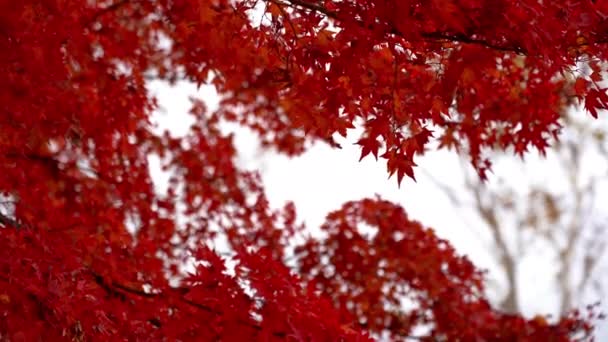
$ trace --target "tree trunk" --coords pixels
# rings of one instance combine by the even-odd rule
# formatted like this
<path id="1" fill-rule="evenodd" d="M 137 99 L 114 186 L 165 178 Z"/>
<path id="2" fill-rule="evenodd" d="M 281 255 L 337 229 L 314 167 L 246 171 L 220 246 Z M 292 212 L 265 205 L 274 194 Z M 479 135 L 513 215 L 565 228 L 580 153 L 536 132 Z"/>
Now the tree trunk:
<path id="1" fill-rule="evenodd" d="M 506 297 L 504 297 L 500 304 L 500 309 L 510 314 L 514 314 L 519 313 L 518 292 L 517 270 L 515 261 L 510 257 L 506 255 L 503 255 L 502 260 L 507 279 L 509 289 Z"/>

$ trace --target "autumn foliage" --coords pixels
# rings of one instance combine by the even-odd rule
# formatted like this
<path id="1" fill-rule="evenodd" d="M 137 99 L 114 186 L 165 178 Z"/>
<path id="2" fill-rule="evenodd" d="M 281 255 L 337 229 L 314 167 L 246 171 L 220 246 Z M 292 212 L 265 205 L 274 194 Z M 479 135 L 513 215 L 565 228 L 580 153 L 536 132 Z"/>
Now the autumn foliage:
<path id="1" fill-rule="evenodd" d="M 377 197 L 350 202 L 328 215 L 320 237 L 308 237 L 290 204 L 279 210 L 270 208 L 258 174 L 236 167 L 233 139 L 221 127 L 233 121 L 256 131 L 264 145 L 292 156 L 304 152 L 313 142 L 324 141 L 338 148 L 332 137 L 360 124 L 362 158 L 370 154 L 386 161 L 389 174 L 414 178 L 415 158 L 430 148 L 455 148 L 467 155 L 483 179 L 491 166 L 482 153 L 487 149 L 509 149 L 521 155 L 531 147 L 544 151 L 560 131 L 560 114 L 568 105 L 581 104 L 595 117 L 608 106 L 608 96 L 602 84 L 608 51 L 608 2 L 601 0 L 538 1 L 534 0 L 361 0 L 339 1 L 287 0 L 125 0 L 103 1 L 61 0 L 1 0 L 0 5 L 0 188 L 4 205 L 0 217 L 0 340 L 15 341 L 342 341 L 363 341 L 378 337 L 438 341 L 568 341 L 588 338 L 591 328 L 587 314 L 575 312 L 556 321 L 539 317 L 528 319 L 494 310 L 483 296 L 483 274 L 431 230 L 410 219 L 402 208 Z M 150 118 L 157 104 L 145 87 L 147 79 L 182 80 L 215 86 L 222 100 L 218 110 L 207 110 L 203 101 L 194 99 L 191 112 L 197 119 L 187 136 L 156 135 Z M 171 175 L 169 193 L 157 194 L 148 169 L 149 156 L 158 156 Z M 212 248 L 215 239 L 223 239 L 228 256 Z"/>

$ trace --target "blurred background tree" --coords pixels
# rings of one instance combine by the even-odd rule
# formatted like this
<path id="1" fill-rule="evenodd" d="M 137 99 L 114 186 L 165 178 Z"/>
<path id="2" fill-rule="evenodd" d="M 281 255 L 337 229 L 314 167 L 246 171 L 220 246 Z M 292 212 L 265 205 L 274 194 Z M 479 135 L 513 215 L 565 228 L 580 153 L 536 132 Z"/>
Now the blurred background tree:
<path id="1" fill-rule="evenodd" d="M 585 113 L 574 110 L 567 110 L 562 117 L 563 133 L 560 138 L 547 152 L 546 156 L 531 153 L 525 154 L 525 161 L 507 153 L 488 155 L 494 164 L 494 173 L 486 184 L 482 182 L 463 157 L 461 165 L 464 177 L 460 184 L 444 181 L 429 171 L 424 171 L 444 193 L 461 216 L 466 226 L 480 238 L 481 244 L 489 256 L 489 289 L 497 307 L 508 312 L 525 312 L 523 298 L 526 292 L 534 291 L 538 284 L 522 283 L 521 270 L 525 267 L 531 272 L 548 272 L 556 295 L 554 315 L 560 315 L 572 308 L 593 303 L 605 297 L 608 292 L 608 258 L 606 254 L 608 239 L 608 208 L 603 204 L 608 202 L 608 123 L 606 119 L 588 120 Z"/>

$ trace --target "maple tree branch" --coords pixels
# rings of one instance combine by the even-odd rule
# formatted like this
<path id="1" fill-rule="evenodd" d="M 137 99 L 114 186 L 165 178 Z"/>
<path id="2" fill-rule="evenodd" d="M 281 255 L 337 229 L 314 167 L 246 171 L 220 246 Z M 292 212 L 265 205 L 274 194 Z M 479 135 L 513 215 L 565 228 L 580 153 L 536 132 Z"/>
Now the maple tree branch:
<path id="1" fill-rule="evenodd" d="M 482 39 L 473 38 L 464 34 L 460 34 L 456 33 L 449 34 L 444 32 L 434 31 L 436 32 L 425 32 L 421 35 L 425 38 L 439 40 L 444 40 L 461 43 L 479 45 L 497 51 L 514 53 L 520 55 L 528 55 L 528 51 L 524 48 L 518 45 L 506 45 L 506 46 L 493 43 L 487 41 Z"/>
<path id="2" fill-rule="evenodd" d="M 115 281 L 107 282 L 102 275 L 91 269 L 88 270 L 93 276 L 94 281 L 109 294 L 116 296 L 123 301 L 126 300 L 126 294 L 128 294 L 147 299 L 151 299 L 160 298 L 164 293 L 153 293 L 147 292 L 142 289 L 137 289 L 120 283 Z M 223 313 L 208 306 L 189 299 L 184 297 L 184 293 L 180 293 L 178 297 L 180 301 L 190 306 L 215 315 L 222 315 Z M 263 329 L 260 325 L 246 321 L 241 319 L 237 319 L 239 323 L 259 331 Z M 287 336 L 287 332 L 279 331 L 273 331 L 271 335 L 281 338 Z M 153 318 L 147 321 L 156 326 L 161 326 L 162 324 L 158 318 Z"/>
<path id="3" fill-rule="evenodd" d="M 296 6 L 302 8 L 306 9 L 323 14 L 329 18 L 336 20 L 340 20 L 336 12 L 331 11 L 327 9 L 321 5 L 305 1 L 299 0 L 284 0 L 288 3 Z M 276 0 L 263 0 L 272 2 L 276 4 Z"/>
<path id="4" fill-rule="evenodd" d="M 154 293 L 146 292 L 140 289 L 133 288 L 115 281 L 107 282 L 102 275 L 93 270 L 89 269 L 96 283 L 107 292 L 118 297 L 122 300 L 126 300 L 125 293 L 148 299 L 153 299 L 162 296 L 162 293 Z M 188 305 L 203 311 L 216 315 L 222 315 L 223 313 L 208 306 L 184 297 L 182 292 L 179 296 L 180 301 Z M 263 329 L 260 325 L 239 319 L 238 322 L 239 323 L 259 331 Z M 422 340 L 427 337 L 413 336 L 402 334 L 401 336 L 409 340 Z M 162 322 L 157 318 L 148 319 L 148 322 L 158 327 L 162 326 Z M 279 338 L 283 338 L 287 336 L 287 332 L 279 331 L 273 331 L 272 335 Z M 363 324 L 358 325 L 363 329 L 365 328 Z"/>
<path id="5" fill-rule="evenodd" d="M 514 53 L 521 55 L 528 55 L 529 51 L 525 48 L 519 45 L 505 45 L 491 42 L 487 40 L 476 38 L 465 34 L 457 33 L 449 33 L 438 31 L 423 32 L 419 35 L 424 39 L 438 41 L 442 40 L 460 43 L 480 45 L 497 51 Z M 329 18 L 338 21 L 346 21 L 340 16 L 338 12 L 332 11 L 319 4 L 302 0 L 262 0 L 278 4 L 278 2 L 292 4 L 290 5 L 322 14 Z M 411 38 L 406 38 L 404 34 L 393 25 L 388 24 L 388 33 L 392 34 L 411 41 Z M 353 20 L 361 27 L 369 29 L 372 28 L 359 20 Z"/>
<path id="6" fill-rule="evenodd" d="M 288 14 L 280 3 L 270 0 L 270 2 L 276 5 L 276 6 L 279 10 L 288 23 L 292 31 L 294 36 L 294 40 L 297 41 L 298 39 L 297 31 L 291 19 Z"/>
<path id="7" fill-rule="evenodd" d="M 96 21 L 104 15 L 117 10 L 121 7 L 129 3 L 132 0 L 120 0 L 98 11 L 94 14 L 90 20 L 91 24 L 92 23 Z"/>

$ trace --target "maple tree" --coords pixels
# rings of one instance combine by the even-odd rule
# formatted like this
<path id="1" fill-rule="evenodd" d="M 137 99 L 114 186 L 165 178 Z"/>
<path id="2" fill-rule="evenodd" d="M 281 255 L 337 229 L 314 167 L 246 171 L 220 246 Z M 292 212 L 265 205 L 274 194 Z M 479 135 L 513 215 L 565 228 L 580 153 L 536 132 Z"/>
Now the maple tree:
<path id="1" fill-rule="evenodd" d="M 365 128 L 359 142 L 363 157 L 369 154 L 386 160 L 389 173 L 414 178 L 415 159 L 437 138 L 441 148 L 460 146 L 483 179 L 490 166 L 483 149 L 512 149 L 521 155 L 531 146 L 543 151 L 559 132 L 559 109 L 578 99 L 594 117 L 608 105 L 608 97 L 601 85 L 607 52 L 607 1 L 565 0 L 560 2 L 475 0 L 412 1 L 202 0 L 120 0 L 112 1 L 0 1 L 0 52 L 1 87 L 0 186 L 6 205 L 0 216 L 0 339 L 14 341 L 63 340 L 367 340 L 381 335 L 392 339 L 447 340 L 573 340 L 590 338 L 592 316 L 575 311 L 552 323 L 541 317 L 530 319 L 494 310 L 483 296 L 482 274 L 429 229 L 410 219 L 401 207 L 378 198 L 350 202 L 328 215 L 321 239 L 306 238 L 292 205 L 270 209 L 258 174 L 237 168 L 232 136 L 223 132 L 222 123 L 234 121 L 257 132 L 264 145 L 292 156 L 304 152 L 313 141 L 325 141 L 337 147 L 332 138 L 359 123 Z M 154 134 L 150 118 L 156 103 L 146 90 L 146 79 L 180 80 L 213 85 L 221 96 L 220 109 L 208 112 L 203 101 L 194 100 L 191 113 L 197 120 L 185 138 Z M 171 173 L 170 190 L 164 197 L 155 192 L 147 165 L 149 156 L 156 155 Z M 234 270 L 208 243 L 222 236 L 233 256 Z M 359 231 L 362 225 L 376 227 L 376 234 L 368 237 Z M 181 270 L 187 262 L 195 265 L 191 273 Z M 592 72 L 579 71 L 582 64 Z"/>

